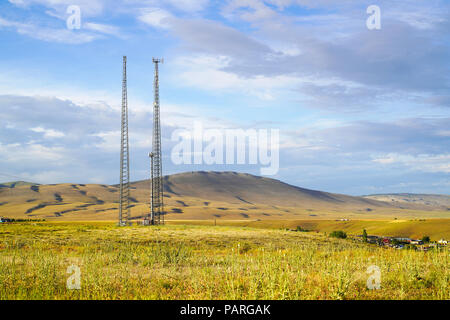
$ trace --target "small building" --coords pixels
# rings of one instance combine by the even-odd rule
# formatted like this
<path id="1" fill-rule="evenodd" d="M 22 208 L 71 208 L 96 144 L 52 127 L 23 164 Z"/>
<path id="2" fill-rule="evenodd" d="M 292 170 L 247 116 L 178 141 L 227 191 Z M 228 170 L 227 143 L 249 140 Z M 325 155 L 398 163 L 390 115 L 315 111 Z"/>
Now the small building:
<path id="1" fill-rule="evenodd" d="M 394 238 L 392 238 L 392 240 L 396 240 L 397 242 L 404 243 L 411 243 L 412 239 L 408 238 L 398 237 Z"/>
<path id="2" fill-rule="evenodd" d="M 151 222 L 148 218 L 144 218 L 144 219 L 137 222 L 139 226 L 140 225 L 144 226 L 148 226 L 152 223 Z"/>
<path id="3" fill-rule="evenodd" d="M 423 243 L 423 241 L 422 240 L 418 240 L 414 239 L 415 240 L 412 240 L 411 239 L 410 244 L 418 245 L 422 245 Z"/>
<path id="4" fill-rule="evenodd" d="M 374 244 L 375 243 L 379 243 L 380 239 L 380 237 L 371 235 L 368 235 L 367 238 L 367 242 Z"/>

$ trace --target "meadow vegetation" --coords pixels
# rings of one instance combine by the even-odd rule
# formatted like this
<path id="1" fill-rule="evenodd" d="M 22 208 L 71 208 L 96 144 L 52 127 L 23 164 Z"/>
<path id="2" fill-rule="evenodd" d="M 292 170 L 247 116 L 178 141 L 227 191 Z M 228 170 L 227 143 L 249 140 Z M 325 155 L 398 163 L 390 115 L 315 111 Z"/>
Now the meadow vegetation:
<path id="1" fill-rule="evenodd" d="M 7 299 L 450 299 L 448 287 L 450 282 L 449 253 L 447 249 L 422 252 L 379 248 L 347 239 L 332 238 L 320 233 L 228 226 L 169 225 L 154 227 L 133 226 L 129 227 L 117 227 L 113 223 L 97 222 L 32 222 L 0 225 L 0 299 Z M 80 266 L 81 273 L 81 290 L 68 290 L 65 285 L 68 278 L 67 268 L 72 265 Z M 369 276 L 366 271 L 370 265 L 377 265 L 381 271 L 381 290 L 369 290 L 365 284 Z"/>
<path id="2" fill-rule="evenodd" d="M 257 228 L 270 229 L 301 229 L 298 231 L 304 231 L 330 233 L 337 230 L 341 230 L 349 235 L 361 235 L 364 229 L 370 235 L 388 236 L 397 237 L 408 237 L 416 239 L 421 239 L 426 236 L 430 237 L 434 241 L 450 238 L 450 219 L 408 219 L 388 220 L 384 219 L 374 220 L 351 220 L 347 221 L 318 219 L 304 219 L 300 220 L 296 219 L 260 220 L 205 220 L 172 220 L 168 222 L 171 224 L 178 224 L 209 225 L 233 226 Z"/>

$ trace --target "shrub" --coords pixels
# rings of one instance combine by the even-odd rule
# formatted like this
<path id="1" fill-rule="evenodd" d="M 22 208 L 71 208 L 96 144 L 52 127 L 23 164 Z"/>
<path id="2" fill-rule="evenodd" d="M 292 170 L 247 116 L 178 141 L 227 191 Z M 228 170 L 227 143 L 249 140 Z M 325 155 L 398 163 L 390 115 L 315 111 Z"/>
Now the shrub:
<path id="1" fill-rule="evenodd" d="M 429 243 L 430 241 L 430 237 L 428 236 L 424 236 L 422 239 L 423 243 Z"/>
<path id="2" fill-rule="evenodd" d="M 334 232 L 330 233 L 330 237 L 333 237 L 343 239 L 347 238 L 347 234 L 343 231 L 340 230 L 336 231 L 332 231 Z"/>
<path id="3" fill-rule="evenodd" d="M 368 237 L 367 232 L 364 228 L 362 236 L 364 237 L 362 237 L 364 242 L 367 242 L 367 235 Z"/>
<path id="4" fill-rule="evenodd" d="M 299 232 L 307 232 L 310 230 L 307 230 L 301 227 L 302 226 L 297 226 L 296 231 Z"/>

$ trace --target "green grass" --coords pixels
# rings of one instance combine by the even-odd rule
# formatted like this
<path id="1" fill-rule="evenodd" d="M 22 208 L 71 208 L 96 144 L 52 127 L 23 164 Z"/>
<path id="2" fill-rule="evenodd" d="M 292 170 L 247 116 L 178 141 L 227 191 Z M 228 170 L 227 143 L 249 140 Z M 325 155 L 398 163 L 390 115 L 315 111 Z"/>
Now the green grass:
<path id="1" fill-rule="evenodd" d="M 348 240 L 329 238 L 322 234 L 227 226 L 216 226 L 170 225 L 155 227 L 117 227 L 110 223 L 41 223 L 0 225 L 0 299 L 7 299 L 450 299 L 448 285 L 450 281 L 449 250 L 422 252 L 404 250 L 384 249 Z M 73 263 L 81 268 L 81 290 L 70 290 L 66 289 L 67 269 Z M 371 265 L 377 265 L 381 270 L 381 290 L 366 289 L 367 268 Z"/>

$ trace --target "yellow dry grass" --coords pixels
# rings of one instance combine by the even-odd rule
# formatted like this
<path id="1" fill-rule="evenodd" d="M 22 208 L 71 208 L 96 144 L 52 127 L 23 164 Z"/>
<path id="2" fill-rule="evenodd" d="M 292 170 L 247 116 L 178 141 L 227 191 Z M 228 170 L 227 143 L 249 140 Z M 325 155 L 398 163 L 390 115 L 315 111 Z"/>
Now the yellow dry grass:
<path id="1" fill-rule="evenodd" d="M 0 299 L 7 299 L 450 299 L 448 287 L 450 276 L 448 251 L 438 250 L 427 252 L 385 249 L 347 240 L 331 239 L 322 234 L 297 232 L 275 229 L 260 229 L 244 227 L 218 226 L 169 225 L 156 227 L 116 227 L 113 223 L 93 222 L 55 222 L 0 225 Z M 74 264 L 81 268 L 81 290 L 70 290 L 66 289 L 67 268 Z M 367 268 L 372 265 L 379 266 L 381 273 L 381 290 L 369 290 L 366 284 L 368 277 Z"/>
<path id="2" fill-rule="evenodd" d="M 258 228 L 271 229 L 296 229 L 299 225 L 302 229 L 317 232 L 329 233 L 336 230 L 342 230 L 349 234 L 356 235 L 361 235 L 365 228 L 369 235 L 406 237 L 420 239 L 424 236 L 428 236 L 435 241 L 442 239 L 450 239 L 450 219 L 421 219 L 399 220 L 352 220 L 348 221 L 322 220 L 315 219 L 313 220 L 254 220 L 250 221 L 244 220 L 205 220 L 201 221 L 197 220 L 168 220 L 167 224 L 181 224 L 206 225 L 234 226 Z"/>

